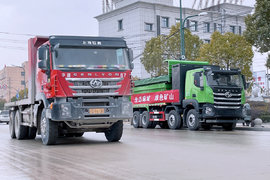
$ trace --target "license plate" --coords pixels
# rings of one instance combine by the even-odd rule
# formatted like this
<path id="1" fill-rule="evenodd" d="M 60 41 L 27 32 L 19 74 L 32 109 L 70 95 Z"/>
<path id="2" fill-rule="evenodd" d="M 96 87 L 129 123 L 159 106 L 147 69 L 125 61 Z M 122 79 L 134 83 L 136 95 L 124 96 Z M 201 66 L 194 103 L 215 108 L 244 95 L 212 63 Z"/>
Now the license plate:
<path id="1" fill-rule="evenodd" d="M 89 113 L 92 114 L 104 114 L 104 108 L 99 108 L 95 109 L 89 109 Z"/>

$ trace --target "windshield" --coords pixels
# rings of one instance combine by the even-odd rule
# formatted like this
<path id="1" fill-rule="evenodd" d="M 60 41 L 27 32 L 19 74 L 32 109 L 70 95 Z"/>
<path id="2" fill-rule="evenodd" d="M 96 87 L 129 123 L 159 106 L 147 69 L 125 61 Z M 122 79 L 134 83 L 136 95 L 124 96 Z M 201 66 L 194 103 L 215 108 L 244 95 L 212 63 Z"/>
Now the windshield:
<path id="1" fill-rule="evenodd" d="M 127 52 L 126 49 L 122 48 L 116 49 L 90 49 L 68 48 L 57 48 L 53 53 L 53 58 L 54 62 L 53 65 L 54 69 L 74 69 L 72 68 L 79 69 L 109 69 L 124 70 L 129 69 Z"/>
<path id="2" fill-rule="evenodd" d="M 242 85 L 242 79 L 240 75 L 238 74 L 224 74 L 216 73 L 212 73 L 207 76 L 207 81 L 210 86 L 226 86 L 237 87 L 241 87 Z"/>

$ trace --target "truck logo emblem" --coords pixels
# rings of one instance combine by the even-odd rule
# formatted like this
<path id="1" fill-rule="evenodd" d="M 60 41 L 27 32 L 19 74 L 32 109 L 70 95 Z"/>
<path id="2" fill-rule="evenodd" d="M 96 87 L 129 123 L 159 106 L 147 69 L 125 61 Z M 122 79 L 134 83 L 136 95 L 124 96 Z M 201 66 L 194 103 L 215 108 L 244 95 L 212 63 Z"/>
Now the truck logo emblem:
<path id="1" fill-rule="evenodd" d="M 226 98 L 228 98 L 232 97 L 232 93 L 228 92 L 226 92 L 225 95 Z"/>
<path id="2" fill-rule="evenodd" d="M 90 82 L 90 86 L 93 88 L 100 88 L 102 85 L 102 81 L 99 79 L 92 79 Z"/>

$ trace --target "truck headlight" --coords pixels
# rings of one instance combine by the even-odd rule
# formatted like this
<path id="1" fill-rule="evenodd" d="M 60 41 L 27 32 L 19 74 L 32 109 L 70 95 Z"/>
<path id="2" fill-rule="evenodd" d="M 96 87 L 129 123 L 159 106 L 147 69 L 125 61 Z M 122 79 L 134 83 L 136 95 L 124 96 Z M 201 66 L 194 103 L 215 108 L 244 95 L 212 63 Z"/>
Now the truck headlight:
<path id="1" fill-rule="evenodd" d="M 210 115 L 211 115 L 215 112 L 214 111 L 212 107 L 206 107 L 205 110 L 205 114 Z"/>
<path id="2" fill-rule="evenodd" d="M 71 117 L 71 105 L 68 103 L 64 103 L 60 105 L 61 112 L 61 116 L 66 117 Z"/>

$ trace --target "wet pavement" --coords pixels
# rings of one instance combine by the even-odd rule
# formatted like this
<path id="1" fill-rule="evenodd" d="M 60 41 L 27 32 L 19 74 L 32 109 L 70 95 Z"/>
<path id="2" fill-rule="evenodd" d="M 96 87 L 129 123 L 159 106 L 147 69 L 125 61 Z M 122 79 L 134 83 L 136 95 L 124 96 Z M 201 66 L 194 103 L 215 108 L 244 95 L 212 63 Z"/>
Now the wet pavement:
<path id="1" fill-rule="evenodd" d="M 135 129 L 126 124 L 122 140 L 118 143 L 108 143 L 103 134 L 87 133 L 82 138 L 62 138 L 58 140 L 58 145 L 54 146 L 43 146 L 39 135 L 35 140 L 21 140 L 21 141 L 10 139 L 8 131 L 8 126 L 4 124 L 0 124 L 0 179 L 91 179 L 145 179 L 149 180 L 156 179 L 204 179 L 208 180 L 213 179 L 261 179 L 270 180 L 270 131 L 250 131 L 236 130 L 232 132 L 219 129 L 208 131 L 168 130 L 160 129 Z"/>

